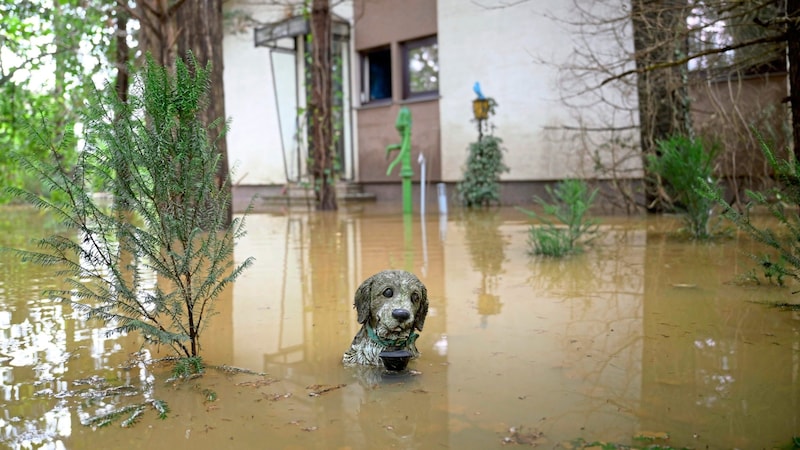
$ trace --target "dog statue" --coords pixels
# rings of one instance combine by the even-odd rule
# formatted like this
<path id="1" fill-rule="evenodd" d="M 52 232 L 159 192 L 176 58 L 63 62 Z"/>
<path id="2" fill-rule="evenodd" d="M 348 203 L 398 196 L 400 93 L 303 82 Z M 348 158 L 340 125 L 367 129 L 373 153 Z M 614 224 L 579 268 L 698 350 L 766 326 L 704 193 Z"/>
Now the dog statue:
<path id="1" fill-rule="evenodd" d="M 422 331 L 428 308 L 427 289 L 414 274 L 400 270 L 386 270 L 373 275 L 363 282 L 356 292 L 354 303 L 358 321 L 362 326 L 355 336 L 350 347 L 343 355 L 343 362 L 345 366 L 358 365 L 383 366 L 384 362 L 381 358 L 381 353 L 404 353 L 414 359 L 420 354 L 415 344 L 418 335 L 414 330 Z"/>

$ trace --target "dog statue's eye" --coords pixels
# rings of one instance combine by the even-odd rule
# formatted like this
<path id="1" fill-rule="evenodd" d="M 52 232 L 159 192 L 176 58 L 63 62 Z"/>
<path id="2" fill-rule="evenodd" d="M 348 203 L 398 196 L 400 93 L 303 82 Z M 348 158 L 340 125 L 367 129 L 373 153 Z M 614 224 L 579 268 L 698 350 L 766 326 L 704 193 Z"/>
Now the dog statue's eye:
<path id="1" fill-rule="evenodd" d="M 390 288 L 386 288 L 382 293 L 383 296 L 387 298 L 391 298 L 393 295 L 393 290 Z"/>
<path id="2" fill-rule="evenodd" d="M 412 293 L 411 298 L 412 302 L 416 303 L 419 302 L 420 296 L 419 298 L 419 294 L 415 292 L 416 293 Z"/>

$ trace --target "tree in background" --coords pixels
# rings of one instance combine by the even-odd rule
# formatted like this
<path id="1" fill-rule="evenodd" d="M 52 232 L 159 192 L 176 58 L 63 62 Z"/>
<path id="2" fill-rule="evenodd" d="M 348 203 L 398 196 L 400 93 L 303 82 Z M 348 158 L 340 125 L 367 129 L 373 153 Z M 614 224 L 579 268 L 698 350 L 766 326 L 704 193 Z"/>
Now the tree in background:
<path id="1" fill-rule="evenodd" d="M 329 0 L 311 0 L 311 65 L 310 82 L 311 92 L 309 105 L 310 121 L 310 166 L 314 187 L 317 210 L 337 210 L 333 153 L 332 99 L 333 68 L 331 53 L 331 13 Z"/>
<path id="2" fill-rule="evenodd" d="M 180 32 L 178 36 L 178 53 L 183 59 L 190 51 L 202 67 L 210 66 L 209 80 L 211 88 L 209 92 L 209 103 L 206 109 L 202 111 L 202 122 L 209 125 L 221 119 L 219 127 L 226 127 L 227 118 L 225 111 L 224 79 L 223 74 L 224 67 L 223 52 L 223 17 L 222 6 L 223 0 L 194 0 L 178 10 L 177 15 L 177 21 L 180 26 Z M 226 186 L 230 171 L 225 133 L 223 131 L 215 142 L 220 158 L 216 179 L 217 187 Z M 232 217 L 232 203 L 228 203 L 228 224 Z"/>
<path id="3" fill-rule="evenodd" d="M 44 157 L 43 150 L 36 142 L 29 130 L 29 123 L 43 120 L 53 125 L 49 138 L 56 146 L 65 138 L 70 141 L 72 131 L 64 126 L 72 121 L 88 94 L 94 89 L 93 78 L 104 73 L 107 53 L 111 47 L 111 27 L 108 19 L 110 10 L 107 2 L 72 0 L 32 0 L 26 1 L 0 0 L 0 148 L 6 149 L 0 153 L 0 185 L 22 187 L 41 191 L 40 180 L 21 170 L 9 157 L 9 149 L 31 156 Z M 76 150 L 74 146 L 62 147 L 58 155 L 66 164 L 74 161 Z M 0 195 L 0 203 L 10 199 L 4 195 Z"/>
<path id="4" fill-rule="evenodd" d="M 139 22 L 139 30 L 136 35 L 139 45 L 138 58 L 150 53 L 157 63 L 174 71 L 176 58 L 184 59 L 189 52 L 193 53 L 202 68 L 210 63 L 210 78 L 209 107 L 202 111 L 201 119 L 206 125 L 217 124 L 224 129 L 226 120 L 223 74 L 224 67 L 222 42 L 223 38 L 223 25 L 222 0 L 197 0 L 189 2 L 182 0 L 137 0 L 134 8 L 122 1 L 118 1 L 118 5 Z M 224 133 L 220 133 L 215 144 L 221 158 L 216 177 L 217 186 L 226 186 L 230 170 L 227 152 L 227 141 Z M 232 206 L 228 205 L 228 223 L 232 217 Z"/>
<path id="5" fill-rule="evenodd" d="M 135 55 L 138 62 L 149 52 L 158 64 L 174 69 L 177 56 L 192 50 L 201 66 L 211 63 L 211 101 L 203 119 L 207 125 L 224 116 L 224 99 L 222 45 L 222 0 L 187 1 L 183 0 L 146 0 L 107 2 L 96 0 L 46 0 L 17 2 L 9 0 L 0 0 L 0 146 L 27 151 L 32 155 L 41 149 L 32 143 L 27 123 L 35 116 L 52 124 L 53 142 L 57 145 L 65 132 L 65 124 L 73 121 L 84 102 L 96 88 L 93 77 L 108 78 L 115 77 L 115 90 L 122 101 L 127 97 L 129 59 Z M 0 166 L 4 166 L 2 184 L 19 186 L 36 184 L 39 180 L 28 178 L 2 153 L 0 157 Z M 222 186 L 229 173 L 226 142 L 224 133 L 215 144 L 223 159 L 217 177 L 218 186 Z M 75 149 L 62 147 L 62 157 L 67 163 L 74 158 Z M 128 47 L 130 41 L 137 46 L 133 56 Z M 109 64 L 116 70 L 116 74 L 110 73 Z M 129 26 L 129 18 L 139 23 Z"/>
<path id="6" fill-rule="evenodd" d="M 657 207 L 656 191 L 650 190 L 647 204 L 640 203 L 628 180 L 637 178 L 638 165 L 631 162 L 659 152 L 654 142 L 677 134 L 690 135 L 698 129 L 691 119 L 691 100 L 688 87 L 707 90 L 709 82 L 728 79 L 732 89 L 747 75 L 782 71 L 789 67 L 789 97 L 793 116 L 791 137 L 796 152 L 800 152 L 800 72 L 792 72 L 791 67 L 800 68 L 800 51 L 798 35 L 798 0 L 765 0 L 756 2 L 737 0 L 632 0 L 628 2 L 617 0 L 573 0 L 573 10 L 568 18 L 554 18 L 573 30 L 577 44 L 567 63 L 560 65 L 563 102 L 575 107 L 575 122 L 559 128 L 582 143 L 595 160 L 595 176 L 611 178 L 629 204 Z M 783 120 L 783 111 L 779 107 L 777 111 L 721 111 L 720 116 L 729 115 L 725 128 L 736 132 L 737 146 L 745 147 L 751 155 L 760 154 L 756 140 L 749 129 L 755 120 L 772 123 Z M 611 159 L 602 161 L 595 151 L 601 147 L 610 148 Z M 745 168 L 753 173 L 767 165 Z M 599 104 L 604 108 L 602 114 L 593 115 Z M 631 136 L 638 130 L 638 144 Z"/>
<path id="7" fill-rule="evenodd" d="M 660 70 L 644 70 L 637 76 L 637 93 L 639 105 L 639 118 L 640 144 L 643 155 L 650 155 L 658 152 L 657 142 L 677 134 L 688 135 L 692 133 L 687 77 L 688 68 L 686 64 L 676 64 Z M 631 16 L 635 57 L 635 63 L 637 70 L 683 58 L 688 54 L 688 37 L 683 31 L 687 25 L 689 6 L 685 0 L 661 0 L 657 1 L 631 0 Z M 657 186 L 648 185 L 645 191 L 647 195 L 647 210 L 661 210 Z"/>
<path id="8" fill-rule="evenodd" d="M 222 0 L 143 0 L 108 2 L 97 0 L 46 0 L 17 2 L 9 0 L 0 0 L 0 137 L 0 143 L 4 148 L 27 149 L 32 155 L 41 150 L 30 140 L 27 125 L 36 114 L 53 124 L 54 144 L 64 132 L 63 125 L 71 122 L 94 86 L 93 75 L 114 79 L 114 88 L 123 103 L 127 97 L 130 60 L 141 62 L 147 53 L 160 65 L 174 68 L 176 59 L 191 50 L 202 67 L 211 62 L 210 107 L 203 112 L 206 125 L 225 117 L 222 44 L 223 34 Z M 329 0 L 291 0 L 287 2 L 264 0 L 264 5 L 310 5 L 312 26 L 310 90 L 311 168 L 319 209 L 336 209 L 332 117 L 331 13 Z M 0 154 L 0 184 L 32 187 L 40 182 L 17 169 L 5 154 Z M 222 158 L 216 180 L 221 187 L 229 173 L 226 139 L 223 133 L 215 145 Z M 51 73 L 48 85 L 44 88 L 36 84 L 38 72 Z M 63 150 L 66 163 L 74 158 L 75 148 Z M 110 73 L 109 66 L 117 73 Z"/>

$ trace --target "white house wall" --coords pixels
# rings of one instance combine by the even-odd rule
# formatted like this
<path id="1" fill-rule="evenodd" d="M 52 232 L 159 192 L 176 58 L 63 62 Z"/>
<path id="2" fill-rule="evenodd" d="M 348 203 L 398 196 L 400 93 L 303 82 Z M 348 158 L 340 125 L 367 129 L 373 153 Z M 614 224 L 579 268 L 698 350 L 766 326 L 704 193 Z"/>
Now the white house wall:
<path id="1" fill-rule="evenodd" d="M 269 48 L 255 47 L 252 26 L 233 32 L 228 26 L 223 41 L 225 97 L 226 113 L 230 120 L 230 130 L 227 136 L 228 155 L 233 174 L 232 179 L 235 184 L 258 185 L 283 184 L 286 180 L 284 170 L 279 122 L 274 94 Z M 224 3 L 226 12 L 236 10 L 247 13 L 260 22 L 278 21 L 283 17 L 278 9 L 249 5 L 245 2 L 237 0 Z"/>
<path id="2" fill-rule="evenodd" d="M 438 34 L 440 69 L 440 104 L 442 156 L 442 176 L 445 181 L 456 181 L 461 178 L 469 144 L 477 139 L 477 130 L 472 118 L 473 83 L 479 81 L 486 96 L 494 98 L 498 104 L 497 113 L 491 120 L 508 151 L 504 158 L 511 171 L 503 175 L 503 180 L 553 180 L 577 176 L 588 177 L 603 176 L 593 172 L 594 164 L 588 156 L 599 148 L 563 131 L 562 125 L 576 125 L 576 114 L 588 112 L 565 106 L 560 98 L 558 65 L 569 62 L 575 39 L 566 28 L 552 17 L 570 18 L 573 2 L 562 0 L 541 0 L 520 2 L 447 0 L 438 0 Z M 592 120 L 605 114 L 601 109 L 584 116 Z M 629 114 L 619 119 L 627 125 L 636 118 Z M 597 127 L 609 117 L 600 117 L 597 124 L 587 124 Z M 612 156 L 601 152 L 601 157 L 607 161 Z M 624 101 L 629 104 L 636 98 L 628 96 Z M 553 64 L 544 64 L 536 60 L 544 60 Z M 635 170 L 639 159 L 632 162 Z M 639 176 L 635 171 L 627 176 Z"/>

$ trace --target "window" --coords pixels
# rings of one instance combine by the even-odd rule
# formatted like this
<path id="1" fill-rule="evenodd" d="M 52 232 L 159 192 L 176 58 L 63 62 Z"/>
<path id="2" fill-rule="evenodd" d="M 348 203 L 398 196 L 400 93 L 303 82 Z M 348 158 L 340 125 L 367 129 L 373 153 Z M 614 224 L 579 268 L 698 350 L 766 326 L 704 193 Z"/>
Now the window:
<path id="1" fill-rule="evenodd" d="M 437 36 L 407 42 L 403 44 L 403 59 L 404 63 L 403 74 L 403 98 L 411 98 L 438 94 L 438 75 L 439 69 Z"/>
<path id="2" fill-rule="evenodd" d="M 369 51 L 362 52 L 362 74 L 361 97 L 362 103 L 366 103 L 386 99 L 392 99 L 391 54 L 389 46 Z"/>

